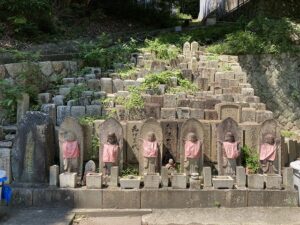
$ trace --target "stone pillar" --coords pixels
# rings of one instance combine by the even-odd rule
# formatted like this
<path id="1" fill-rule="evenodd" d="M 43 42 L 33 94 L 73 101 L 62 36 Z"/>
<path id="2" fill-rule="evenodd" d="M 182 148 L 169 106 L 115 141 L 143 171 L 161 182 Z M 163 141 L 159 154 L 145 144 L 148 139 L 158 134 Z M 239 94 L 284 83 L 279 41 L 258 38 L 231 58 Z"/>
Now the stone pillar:
<path id="1" fill-rule="evenodd" d="M 20 98 L 17 102 L 17 122 L 19 122 L 29 109 L 29 105 L 30 99 L 29 95 L 27 93 L 23 93 L 21 99 Z"/>
<path id="2" fill-rule="evenodd" d="M 114 187 L 118 187 L 119 175 L 119 167 L 117 166 L 115 166 L 111 168 L 111 173 L 109 186 Z"/>
<path id="3" fill-rule="evenodd" d="M 245 168 L 241 166 L 237 166 L 236 169 L 236 178 L 237 188 L 240 189 L 245 189 L 246 185 L 246 177 Z"/>
<path id="4" fill-rule="evenodd" d="M 49 177 L 49 185 L 52 186 L 58 186 L 59 184 L 59 166 L 57 165 L 52 165 L 54 166 L 50 166 Z"/>
<path id="5" fill-rule="evenodd" d="M 212 172 L 210 167 L 204 167 L 203 170 L 204 187 L 205 188 L 207 189 L 212 188 Z"/>
<path id="6" fill-rule="evenodd" d="M 161 169 L 161 179 L 162 187 L 168 187 L 169 183 L 168 170 L 167 168 L 163 166 Z"/>
<path id="7" fill-rule="evenodd" d="M 286 190 L 294 190 L 293 172 L 293 168 L 289 167 L 285 167 L 283 170 L 283 185 Z"/>

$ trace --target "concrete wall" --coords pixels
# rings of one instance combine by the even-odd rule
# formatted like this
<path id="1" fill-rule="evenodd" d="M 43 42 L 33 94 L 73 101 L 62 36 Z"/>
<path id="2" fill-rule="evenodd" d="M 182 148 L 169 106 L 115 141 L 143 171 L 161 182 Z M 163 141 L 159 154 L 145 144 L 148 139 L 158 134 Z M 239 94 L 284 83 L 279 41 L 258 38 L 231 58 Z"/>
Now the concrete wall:
<path id="1" fill-rule="evenodd" d="M 239 63 L 243 70 L 247 73 L 248 79 L 255 91 L 255 94 L 261 98 L 261 102 L 264 102 L 269 110 L 273 111 L 275 117 L 286 130 L 300 130 L 300 54 L 290 54 L 275 55 L 249 55 L 239 56 Z"/>
<path id="2" fill-rule="evenodd" d="M 148 209 L 171 208 L 201 208 L 224 207 L 236 208 L 237 207 L 298 207 L 298 191 L 266 190 L 178 190 L 122 190 L 118 189 L 112 190 L 107 189 L 101 190 L 88 190 L 84 188 L 78 189 L 49 189 L 51 188 L 42 189 L 14 188 L 13 191 L 12 205 L 20 207 L 27 206 L 42 207 L 40 206 L 55 207 L 61 206 L 75 208 L 100 208 L 107 209 L 111 208 L 118 209 Z"/>

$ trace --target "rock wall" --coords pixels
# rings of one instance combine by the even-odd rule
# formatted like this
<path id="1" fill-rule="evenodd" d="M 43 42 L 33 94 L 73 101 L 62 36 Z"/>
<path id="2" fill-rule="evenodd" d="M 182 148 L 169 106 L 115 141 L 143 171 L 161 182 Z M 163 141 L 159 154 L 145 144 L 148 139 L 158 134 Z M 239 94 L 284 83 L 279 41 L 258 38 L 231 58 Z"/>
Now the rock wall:
<path id="1" fill-rule="evenodd" d="M 239 62 L 245 73 L 247 73 L 248 81 L 255 90 L 256 95 L 260 97 L 262 102 L 266 104 L 268 110 L 273 110 L 274 116 L 285 129 L 290 130 L 300 130 L 300 53 L 296 54 L 266 55 L 251 55 L 239 56 Z"/>

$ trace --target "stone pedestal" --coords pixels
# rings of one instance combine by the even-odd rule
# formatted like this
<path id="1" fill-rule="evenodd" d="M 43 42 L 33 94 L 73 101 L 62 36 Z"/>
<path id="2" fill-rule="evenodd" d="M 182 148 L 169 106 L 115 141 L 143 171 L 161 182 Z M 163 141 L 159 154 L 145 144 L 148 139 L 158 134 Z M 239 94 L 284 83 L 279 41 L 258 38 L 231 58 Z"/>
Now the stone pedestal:
<path id="1" fill-rule="evenodd" d="M 63 173 L 59 175 L 59 179 L 60 187 L 63 188 L 74 188 L 76 187 L 76 183 L 77 173 L 69 173 L 65 172 L 67 173 Z"/>
<path id="2" fill-rule="evenodd" d="M 248 174 L 247 177 L 247 184 L 249 189 L 264 189 L 264 176 L 260 174 Z"/>
<path id="3" fill-rule="evenodd" d="M 52 186 L 58 186 L 59 184 L 59 166 L 57 165 L 52 165 L 54 166 L 50 166 L 49 177 L 49 185 Z"/>
<path id="4" fill-rule="evenodd" d="M 101 189 L 102 187 L 103 181 L 103 177 L 102 173 L 88 173 L 86 177 L 86 187 L 89 189 Z"/>
<path id="5" fill-rule="evenodd" d="M 141 178 L 142 177 L 136 176 L 128 176 L 130 177 L 120 178 L 120 185 L 122 189 L 138 189 L 140 188 Z"/>
<path id="6" fill-rule="evenodd" d="M 186 189 L 187 187 L 187 178 L 186 174 L 174 174 L 173 173 L 171 182 L 172 184 L 172 188 L 175 189 Z"/>
<path id="7" fill-rule="evenodd" d="M 214 177 L 213 177 L 212 181 L 214 189 L 232 189 L 234 184 L 234 179 L 232 177 L 228 176 L 216 176 Z"/>
<path id="8" fill-rule="evenodd" d="M 189 188 L 192 189 L 200 190 L 201 188 L 201 184 L 203 180 L 203 177 L 198 177 L 198 179 L 190 178 L 189 179 Z"/>
<path id="9" fill-rule="evenodd" d="M 158 189 L 160 185 L 161 181 L 160 177 L 158 173 L 154 174 L 145 174 L 144 177 L 144 188 L 154 189 Z"/>
<path id="10" fill-rule="evenodd" d="M 264 174 L 264 178 L 266 185 L 266 189 L 281 189 L 282 187 L 282 176 L 277 174 Z"/>

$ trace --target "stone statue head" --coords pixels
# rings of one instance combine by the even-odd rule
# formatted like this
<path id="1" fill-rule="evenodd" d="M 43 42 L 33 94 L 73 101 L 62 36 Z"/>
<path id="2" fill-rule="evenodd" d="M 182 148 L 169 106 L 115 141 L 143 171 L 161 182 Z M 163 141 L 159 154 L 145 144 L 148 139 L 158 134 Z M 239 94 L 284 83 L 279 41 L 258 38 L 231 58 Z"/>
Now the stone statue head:
<path id="1" fill-rule="evenodd" d="M 118 144 L 118 143 L 117 139 L 116 134 L 111 132 L 112 133 L 108 133 L 107 140 L 108 143 L 113 145 Z"/>
<path id="2" fill-rule="evenodd" d="M 66 131 L 64 134 L 64 140 L 67 141 L 72 142 L 70 141 L 75 141 L 76 140 L 76 136 L 74 132 L 70 131 Z"/>
<path id="3" fill-rule="evenodd" d="M 235 142 L 235 138 L 232 132 L 227 132 L 225 135 L 225 141 L 227 142 L 231 142 L 231 143 Z"/>
<path id="4" fill-rule="evenodd" d="M 151 142 L 152 142 L 156 141 L 156 137 L 154 132 L 148 132 L 147 135 L 147 140 Z"/>
<path id="5" fill-rule="evenodd" d="M 168 163 L 169 165 L 173 165 L 174 164 L 174 160 L 173 159 L 169 159 Z"/>
<path id="6" fill-rule="evenodd" d="M 274 145 L 275 143 L 275 137 L 271 134 L 267 134 L 264 139 L 264 142 L 270 144 L 270 145 Z"/>
<path id="7" fill-rule="evenodd" d="M 193 142 L 193 143 L 197 142 L 198 139 L 195 133 L 191 132 L 189 134 L 188 132 L 187 139 L 187 140 Z"/>

